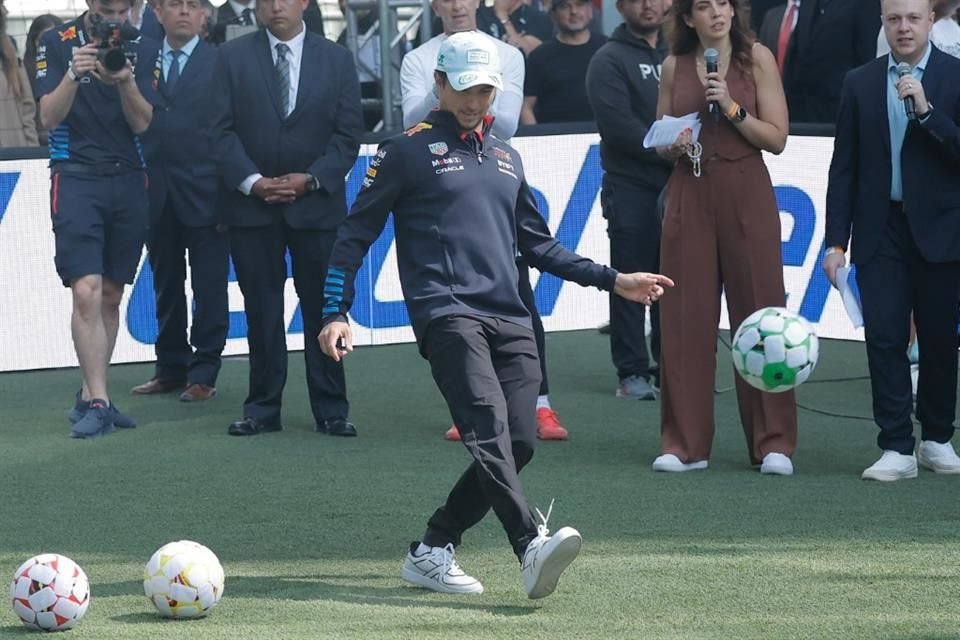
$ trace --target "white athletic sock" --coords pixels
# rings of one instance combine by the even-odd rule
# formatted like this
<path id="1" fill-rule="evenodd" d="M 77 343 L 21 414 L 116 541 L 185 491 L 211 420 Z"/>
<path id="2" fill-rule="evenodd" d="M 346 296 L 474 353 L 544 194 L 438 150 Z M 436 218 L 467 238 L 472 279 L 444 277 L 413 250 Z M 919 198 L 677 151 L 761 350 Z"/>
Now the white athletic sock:
<path id="1" fill-rule="evenodd" d="M 425 555 L 423 554 L 429 553 L 432 547 L 428 546 L 421 542 L 413 554 L 416 556 Z"/>
<path id="2" fill-rule="evenodd" d="M 548 395 L 540 395 L 537 399 L 537 409 L 544 408 L 550 409 L 551 408 Z"/>

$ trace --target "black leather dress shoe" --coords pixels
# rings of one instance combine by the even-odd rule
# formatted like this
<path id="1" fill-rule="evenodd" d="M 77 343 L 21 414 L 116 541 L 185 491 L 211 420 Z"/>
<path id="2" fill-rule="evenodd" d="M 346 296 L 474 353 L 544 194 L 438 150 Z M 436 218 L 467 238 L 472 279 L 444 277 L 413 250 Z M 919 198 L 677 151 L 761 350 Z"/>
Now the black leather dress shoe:
<path id="1" fill-rule="evenodd" d="M 350 437 L 354 437 L 358 435 L 355 425 L 351 423 L 344 418 L 335 418 L 326 420 L 321 424 L 317 425 L 315 431 L 333 436 Z"/>
<path id="2" fill-rule="evenodd" d="M 247 417 L 242 420 L 232 423 L 228 429 L 228 434 L 235 436 L 244 436 L 257 435 L 263 433 L 281 431 L 283 426 L 279 424 L 272 425 L 263 423 L 251 417 Z"/>

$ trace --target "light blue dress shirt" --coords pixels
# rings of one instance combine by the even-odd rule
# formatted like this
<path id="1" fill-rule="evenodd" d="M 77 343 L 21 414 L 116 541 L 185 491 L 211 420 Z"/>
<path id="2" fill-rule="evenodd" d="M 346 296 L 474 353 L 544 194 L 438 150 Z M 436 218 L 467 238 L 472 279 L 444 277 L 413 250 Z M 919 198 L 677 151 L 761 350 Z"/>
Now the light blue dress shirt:
<path id="1" fill-rule="evenodd" d="M 890 201 L 903 201 L 902 185 L 901 154 L 908 123 L 904 103 L 899 97 L 896 85 L 899 78 L 897 71 L 897 62 L 891 52 L 888 56 L 888 81 L 886 90 L 891 156 L 891 168 Z M 920 83 L 931 53 L 931 46 L 929 41 L 926 50 L 920 61 L 912 69 L 912 74 Z"/>
<path id="2" fill-rule="evenodd" d="M 199 36 L 194 36 L 191 40 L 186 43 L 180 50 L 182 54 L 179 59 L 180 71 L 181 76 L 188 61 L 199 41 Z M 161 59 L 163 77 L 166 81 L 173 58 L 173 50 L 168 41 L 164 39 L 162 50 L 162 61 Z"/>

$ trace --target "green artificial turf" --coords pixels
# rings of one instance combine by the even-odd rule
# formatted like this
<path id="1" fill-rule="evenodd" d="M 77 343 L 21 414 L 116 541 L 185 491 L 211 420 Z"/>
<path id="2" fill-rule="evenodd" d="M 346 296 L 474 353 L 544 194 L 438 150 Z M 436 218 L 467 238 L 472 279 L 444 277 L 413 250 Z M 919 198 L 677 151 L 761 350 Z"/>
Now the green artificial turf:
<path id="1" fill-rule="evenodd" d="M 873 422 L 802 411 L 796 477 L 763 477 L 748 463 L 733 392 L 717 395 L 717 438 L 709 471 L 678 475 L 652 473 L 649 464 L 658 452 L 658 403 L 617 400 L 607 339 L 588 331 L 547 335 L 552 402 L 572 434 L 569 443 L 543 443 L 523 477 L 531 503 L 544 509 L 556 497 L 552 526 L 575 525 L 585 537 L 583 551 L 549 599 L 527 601 L 517 565 L 493 515 L 467 534 L 457 556 L 466 571 L 484 581 L 483 596 L 440 595 L 404 586 L 398 575 L 407 544 L 421 534 L 426 520 L 469 459 L 462 447 L 441 439 L 450 420 L 426 366 L 411 345 L 359 349 L 347 362 L 349 393 L 360 438 L 337 439 L 313 433 L 303 374 L 302 353 L 292 353 L 282 432 L 245 439 L 225 435 L 244 398 L 248 364 L 242 358 L 225 362 L 216 399 L 196 406 L 178 403 L 175 396 L 133 398 L 125 390 L 151 376 L 149 364 L 112 367 L 110 385 L 121 408 L 139 419 L 141 427 L 96 441 L 71 441 L 64 416 L 78 384 L 76 370 L 0 374 L 0 584 L 7 584 L 19 563 L 39 552 L 59 552 L 79 562 L 90 578 L 93 597 L 87 617 L 69 633 L 69 638 L 305 638 L 722 638 L 726 639 L 849 638 L 960 638 L 957 498 L 960 480 L 921 471 L 919 479 L 892 484 L 864 483 L 858 476 L 877 456 Z M 225 596 L 207 620 L 167 622 L 157 617 L 142 591 L 143 566 L 156 547 L 183 538 L 201 541 L 217 553 L 227 573 Z M 863 344 L 825 341 L 815 376 L 797 393 L 801 404 L 825 411 L 868 417 L 870 401 Z M 0 608 L 0 637 L 26 637 L 8 602 Z M 727 354 L 721 346 L 718 387 L 733 384 Z"/>

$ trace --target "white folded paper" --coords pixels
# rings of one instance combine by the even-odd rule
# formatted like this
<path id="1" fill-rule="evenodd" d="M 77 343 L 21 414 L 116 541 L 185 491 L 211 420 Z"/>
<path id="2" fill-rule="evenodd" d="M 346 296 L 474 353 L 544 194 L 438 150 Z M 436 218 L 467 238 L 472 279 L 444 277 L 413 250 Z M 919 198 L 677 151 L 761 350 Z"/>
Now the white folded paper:
<path id="1" fill-rule="evenodd" d="M 653 123 L 649 129 L 643 141 L 644 148 L 651 148 L 672 145 L 680 134 L 686 129 L 692 129 L 692 141 L 697 142 L 702 125 L 698 113 L 694 112 L 680 117 L 674 117 L 667 115 Z"/>
<path id="2" fill-rule="evenodd" d="M 851 278 L 852 269 L 849 265 L 837 268 L 836 278 L 838 290 L 841 296 L 845 311 L 856 329 L 863 326 L 862 306 L 856 289 L 855 276 Z"/>

